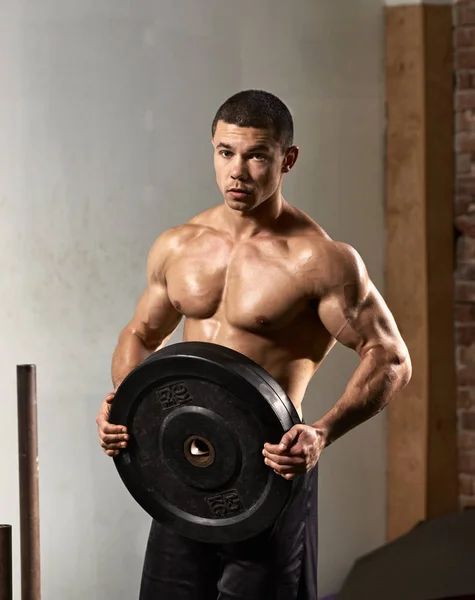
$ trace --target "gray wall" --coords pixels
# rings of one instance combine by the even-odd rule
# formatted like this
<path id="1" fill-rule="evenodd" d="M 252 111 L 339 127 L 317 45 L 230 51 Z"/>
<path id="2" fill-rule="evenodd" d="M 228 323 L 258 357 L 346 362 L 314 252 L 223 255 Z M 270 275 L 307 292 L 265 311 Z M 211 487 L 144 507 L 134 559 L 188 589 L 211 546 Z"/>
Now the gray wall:
<path id="1" fill-rule="evenodd" d="M 30 362 L 38 364 L 43 594 L 47 600 L 102 600 L 106 597 L 127 600 L 136 596 L 149 521 L 122 486 L 112 464 L 99 449 L 94 418 L 103 395 L 110 389 L 110 357 L 119 331 L 130 316 L 144 284 L 145 259 L 151 243 L 159 232 L 222 200 L 214 183 L 209 127 L 216 108 L 230 94 L 247 87 L 264 88 L 281 96 L 293 110 L 301 156 L 285 187 L 286 198 L 308 212 L 336 238 L 351 242 L 362 254 L 377 285 L 383 284 L 383 26 L 381 1 L 246 0 L 236 3 L 211 0 L 45 0 L 35 3 L 22 0 L 3 0 L 0 6 L 0 249 L 1 338 L 0 353 L 1 408 L 0 419 L 0 521 L 15 525 L 15 598 L 19 598 L 19 562 L 15 364 Z M 355 557 L 384 541 L 385 503 L 385 428 L 383 415 L 356 430 L 329 449 L 321 460 L 320 523 L 321 593 L 335 591 Z M 319 417 L 338 398 L 357 362 L 351 352 L 337 347 L 309 388 L 305 411 L 307 421 Z"/>

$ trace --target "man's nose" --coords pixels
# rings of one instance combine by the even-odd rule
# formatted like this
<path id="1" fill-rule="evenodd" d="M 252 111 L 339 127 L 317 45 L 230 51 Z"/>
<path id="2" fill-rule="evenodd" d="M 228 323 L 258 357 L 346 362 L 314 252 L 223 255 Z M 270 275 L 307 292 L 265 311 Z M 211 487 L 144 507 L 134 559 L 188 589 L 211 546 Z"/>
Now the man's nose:
<path id="1" fill-rule="evenodd" d="M 233 161 L 231 173 L 231 178 L 235 180 L 241 180 L 246 178 L 247 173 L 244 161 L 240 157 L 235 157 Z"/>

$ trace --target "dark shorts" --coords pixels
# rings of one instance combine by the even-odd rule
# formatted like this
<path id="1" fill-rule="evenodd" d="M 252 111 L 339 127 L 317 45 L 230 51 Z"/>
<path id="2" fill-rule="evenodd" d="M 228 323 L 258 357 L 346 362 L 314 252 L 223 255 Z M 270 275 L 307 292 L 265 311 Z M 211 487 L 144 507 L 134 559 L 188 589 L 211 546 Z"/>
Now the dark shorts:
<path id="1" fill-rule="evenodd" d="M 244 542 L 231 545 L 221 545 L 202 543 L 178 536 L 172 531 L 153 521 L 146 551 L 140 595 L 141 600 L 317 600 L 317 548 L 318 526 L 317 519 L 318 467 L 301 478 L 299 487 L 295 495 L 272 529 Z"/>

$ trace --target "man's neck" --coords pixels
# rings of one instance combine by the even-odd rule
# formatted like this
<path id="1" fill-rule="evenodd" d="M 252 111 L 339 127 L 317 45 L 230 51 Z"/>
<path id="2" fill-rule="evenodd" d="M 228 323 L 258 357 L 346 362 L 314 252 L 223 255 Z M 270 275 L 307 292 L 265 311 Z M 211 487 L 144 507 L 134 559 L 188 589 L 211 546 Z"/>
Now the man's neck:
<path id="1" fill-rule="evenodd" d="M 275 230 L 275 226 L 285 207 L 286 203 L 279 190 L 275 196 L 270 198 L 257 207 L 254 211 L 244 212 L 231 209 L 228 205 L 224 204 L 222 215 L 227 230 L 232 237 L 237 241 L 251 238 L 262 232 Z"/>

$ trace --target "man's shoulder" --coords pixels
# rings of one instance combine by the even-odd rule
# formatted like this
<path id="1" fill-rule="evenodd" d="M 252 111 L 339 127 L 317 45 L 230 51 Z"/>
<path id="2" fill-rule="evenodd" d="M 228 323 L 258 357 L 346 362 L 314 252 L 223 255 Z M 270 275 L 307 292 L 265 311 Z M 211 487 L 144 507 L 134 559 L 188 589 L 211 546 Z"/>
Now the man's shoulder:
<path id="1" fill-rule="evenodd" d="M 292 205 L 288 205 L 288 216 L 285 220 L 285 228 L 289 238 L 294 241 L 294 245 L 300 248 L 304 253 L 307 252 L 320 261 L 325 258 L 330 258 L 337 250 L 339 243 L 331 238 L 324 228 L 306 213 L 300 209 Z"/>
<path id="2" fill-rule="evenodd" d="M 297 234 L 296 240 L 301 256 L 305 258 L 305 267 L 321 290 L 356 284 L 367 277 L 366 268 L 360 255 L 356 249 L 348 243 L 333 239 L 315 222 L 310 222 Z"/>
<path id="3" fill-rule="evenodd" d="M 348 243 L 334 240 L 326 240 L 321 242 L 315 255 L 316 260 L 320 263 L 319 271 L 320 290 L 328 292 L 332 290 L 348 290 L 354 288 L 358 288 L 367 281 L 368 276 L 365 265 L 358 251 Z"/>
<path id="4" fill-rule="evenodd" d="M 156 239 L 151 249 L 151 255 L 156 258 L 165 258 L 171 254 L 175 254 L 181 250 L 185 249 L 197 238 L 207 233 L 217 233 L 215 229 L 210 226 L 211 209 L 192 218 L 187 222 L 169 228 L 163 231 Z"/>
<path id="5" fill-rule="evenodd" d="M 289 206 L 289 217 L 287 221 L 292 238 L 310 250 L 314 256 L 320 260 L 327 258 L 331 260 L 336 260 L 349 252 L 351 247 L 347 244 L 332 239 L 322 226 L 312 219 L 308 214 L 294 206 Z"/>
<path id="6" fill-rule="evenodd" d="M 215 206 L 194 216 L 186 222 L 170 229 L 165 232 L 169 240 L 173 240 L 177 243 L 182 242 L 186 243 L 197 237 L 207 233 L 212 234 L 218 234 L 219 232 L 215 225 L 216 218 L 220 207 L 219 206 Z"/>

